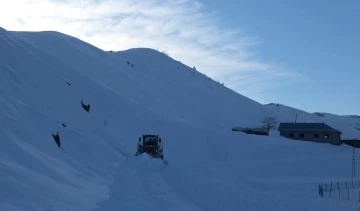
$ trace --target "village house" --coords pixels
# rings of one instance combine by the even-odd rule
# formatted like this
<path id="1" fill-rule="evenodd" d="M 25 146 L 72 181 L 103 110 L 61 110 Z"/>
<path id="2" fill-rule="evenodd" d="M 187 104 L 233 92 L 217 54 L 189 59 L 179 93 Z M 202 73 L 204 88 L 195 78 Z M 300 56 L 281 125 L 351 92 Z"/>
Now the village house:
<path id="1" fill-rule="evenodd" d="M 341 143 L 341 132 L 329 126 L 324 123 L 280 123 L 279 128 L 278 126 L 278 131 L 280 131 L 280 135 L 287 138 L 298 140 L 310 141 L 322 143 L 328 143 L 336 145 L 340 145 Z"/>

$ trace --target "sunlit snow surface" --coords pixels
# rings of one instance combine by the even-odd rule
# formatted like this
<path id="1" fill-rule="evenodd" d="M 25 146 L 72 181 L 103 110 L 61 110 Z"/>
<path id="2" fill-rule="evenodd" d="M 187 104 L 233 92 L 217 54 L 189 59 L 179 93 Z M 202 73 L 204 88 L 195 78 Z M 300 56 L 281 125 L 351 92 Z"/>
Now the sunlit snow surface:
<path id="1" fill-rule="evenodd" d="M 264 116 L 272 116 L 281 121 L 294 118 L 275 111 L 236 93 L 202 74 L 156 51 L 149 49 L 135 49 L 113 53 L 102 51 L 86 43 L 66 35 L 54 32 L 9 32 L 0 28 L 0 210 L 57 211 L 71 210 L 82 211 L 154 210 L 158 211 L 185 210 L 193 211 L 284 210 L 359 210 L 358 194 L 351 200 L 328 198 L 321 199 L 318 194 L 318 184 L 323 182 L 351 180 L 351 147 L 289 140 L 278 136 L 276 132 L 272 132 L 270 137 L 249 135 L 231 131 L 232 126 L 258 126 Z M 158 134 L 163 138 L 165 159 L 170 162 L 166 165 L 160 160 L 145 155 L 134 157 L 138 137 L 144 133 Z M 56 144 L 51 135 L 58 132 L 61 138 L 61 149 Z M 81 101 L 91 105 L 89 114 L 81 106 Z"/>

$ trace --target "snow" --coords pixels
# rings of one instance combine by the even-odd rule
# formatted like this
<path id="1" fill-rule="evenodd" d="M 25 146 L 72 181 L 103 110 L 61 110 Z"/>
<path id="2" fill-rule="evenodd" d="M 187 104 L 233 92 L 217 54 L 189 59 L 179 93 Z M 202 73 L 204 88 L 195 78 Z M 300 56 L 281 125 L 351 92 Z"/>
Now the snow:
<path id="1" fill-rule="evenodd" d="M 360 120 L 352 116 L 348 117 L 347 116 L 343 116 L 322 112 L 309 113 L 305 111 L 280 104 L 276 104 L 275 103 L 264 105 L 270 110 L 276 112 L 283 117 L 285 116 L 289 118 L 283 119 L 281 121 L 288 122 L 295 122 L 299 122 L 314 123 L 318 122 L 320 123 L 324 123 L 337 130 L 341 132 L 341 139 L 346 140 L 360 140 Z"/>
<path id="2" fill-rule="evenodd" d="M 270 136 L 258 136 L 230 131 L 233 126 L 259 127 L 264 116 L 273 116 L 280 120 L 290 118 L 287 114 L 281 114 L 231 90 L 189 67 L 153 49 L 132 49 L 120 52 L 105 52 L 75 38 L 55 32 L 11 32 L 0 29 L 0 171 L 0 210 L 56 211 L 69 210 L 85 211 L 120 210 L 185 210 L 194 211 L 207 210 L 211 211 L 226 210 L 358 210 L 360 205 L 356 195 L 354 200 L 322 199 L 318 196 L 317 189 L 319 182 L 351 181 L 351 147 L 289 140 L 274 134 Z M 166 165 L 157 159 L 145 155 L 134 157 L 138 136 L 145 133 L 159 134 L 163 140 L 165 159 L 170 162 Z M 52 135 L 59 132 L 61 148 L 56 145 Z M 81 101 L 92 106 L 87 113 L 81 106 Z"/>

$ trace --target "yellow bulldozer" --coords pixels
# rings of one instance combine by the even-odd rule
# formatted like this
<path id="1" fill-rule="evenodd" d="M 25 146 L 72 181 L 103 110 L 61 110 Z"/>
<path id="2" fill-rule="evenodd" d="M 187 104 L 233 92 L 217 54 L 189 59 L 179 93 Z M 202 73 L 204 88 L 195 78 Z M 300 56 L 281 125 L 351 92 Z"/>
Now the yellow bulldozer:
<path id="1" fill-rule="evenodd" d="M 161 139 L 159 136 L 159 135 L 148 134 L 144 134 L 140 137 L 139 138 L 137 146 L 137 150 L 135 154 L 135 156 L 137 156 L 143 153 L 146 153 L 152 156 L 152 157 L 159 158 L 163 160 L 164 159 L 163 152 L 163 144 Z"/>

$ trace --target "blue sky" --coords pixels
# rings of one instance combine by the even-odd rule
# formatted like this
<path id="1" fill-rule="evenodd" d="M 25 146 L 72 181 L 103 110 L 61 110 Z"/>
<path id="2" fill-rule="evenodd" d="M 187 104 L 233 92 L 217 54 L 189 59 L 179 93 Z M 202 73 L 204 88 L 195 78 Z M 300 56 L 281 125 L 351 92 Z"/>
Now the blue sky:
<path id="1" fill-rule="evenodd" d="M 312 112 L 317 111 L 324 111 L 342 114 L 360 114 L 360 11 L 360 1 L 337 1 L 333 0 L 301 1 L 279 0 L 274 1 L 234 0 L 229 0 L 225 3 L 217 0 L 211 0 L 206 3 L 209 9 L 217 10 L 217 14 L 221 19 L 224 27 L 243 27 L 250 34 L 258 38 L 261 42 L 256 48 L 256 53 L 261 59 L 283 63 L 288 67 L 296 70 L 307 79 L 299 83 L 295 83 L 289 86 L 272 89 L 273 94 L 265 100 L 282 103 Z"/>
<path id="2" fill-rule="evenodd" d="M 310 112 L 319 111 L 341 114 L 360 114 L 360 99 L 359 94 L 360 68 L 357 62 L 360 58 L 358 51 L 360 47 L 360 5 L 359 1 L 311 0 L 278 0 L 274 1 L 246 0 L 228 0 L 224 1 L 212 0 L 148 0 L 144 1 L 126 0 L 5 0 L 0 2 L 0 26 L 7 30 L 26 31 L 35 31 L 54 30 L 76 37 L 104 50 L 125 50 L 130 48 L 145 47 L 166 51 L 170 56 L 191 67 L 195 66 L 200 71 L 243 95 L 262 103 L 277 102 Z"/>

